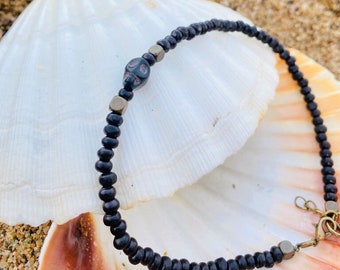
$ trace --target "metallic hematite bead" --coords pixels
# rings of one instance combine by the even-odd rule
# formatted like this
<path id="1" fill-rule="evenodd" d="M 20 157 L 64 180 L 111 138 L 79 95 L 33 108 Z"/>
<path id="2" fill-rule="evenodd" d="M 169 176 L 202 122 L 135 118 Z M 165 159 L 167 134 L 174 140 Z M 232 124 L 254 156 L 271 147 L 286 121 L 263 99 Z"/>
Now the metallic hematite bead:
<path id="1" fill-rule="evenodd" d="M 296 250 L 295 247 L 290 241 L 285 240 L 281 242 L 278 245 L 283 254 L 283 259 L 286 260 L 290 259 L 291 258 L 295 255 Z"/>
<path id="2" fill-rule="evenodd" d="M 119 96 L 114 96 L 109 105 L 109 107 L 111 110 L 120 114 L 123 114 L 126 110 L 128 103 L 125 99 Z"/>
<path id="3" fill-rule="evenodd" d="M 164 58 L 165 52 L 163 48 L 159 45 L 154 45 L 151 47 L 150 48 L 148 52 L 152 54 L 156 59 L 157 62 L 159 62 Z"/>

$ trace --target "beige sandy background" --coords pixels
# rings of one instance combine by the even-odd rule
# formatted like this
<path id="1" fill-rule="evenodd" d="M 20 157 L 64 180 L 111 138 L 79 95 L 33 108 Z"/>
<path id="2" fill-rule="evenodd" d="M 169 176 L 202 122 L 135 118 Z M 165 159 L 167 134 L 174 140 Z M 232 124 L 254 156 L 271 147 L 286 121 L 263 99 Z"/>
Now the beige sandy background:
<path id="1" fill-rule="evenodd" d="M 248 1 L 238 0 L 215 0 L 237 11 L 250 19 L 257 25 L 276 37 L 287 47 L 293 47 L 298 49 L 311 57 L 332 71 L 340 81 L 340 0 L 252 0 Z M 26 225 L 11 227 L 0 223 L 0 270 L 5 269 L 36 269 L 38 265 L 37 260 L 42 243 L 49 227 L 49 222 L 37 228 L 32 228 Z M 31 0 L 0 0 L 0 39 L 8 30 L 17 17 Z"/>

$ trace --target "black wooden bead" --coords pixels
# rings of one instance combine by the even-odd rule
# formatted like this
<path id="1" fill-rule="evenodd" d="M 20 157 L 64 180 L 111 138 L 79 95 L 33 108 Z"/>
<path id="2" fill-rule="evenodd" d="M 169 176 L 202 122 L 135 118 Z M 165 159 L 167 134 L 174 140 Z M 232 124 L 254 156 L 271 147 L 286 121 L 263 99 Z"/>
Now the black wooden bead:
<path id="1" fill-rule="evenodd" d="M 333 184 L 328 184 L 324 186 L 324 189 L 325 193 L 337 193 L 337 191 L 338 191 L 336 186 Z"/>
<path id="2" fill-rule="evenodd" d="M 327 201 L 335 201 L 336 203 L 337 199 L 337 195 L 334 193 L 325 193 L 324 196 L 324 200 Z"/>
<path id="3" fill-rule="evenodd" d="M 251 30 L 251 26 L 249 25 L 245 25 L 242 31 L 243 33 L 249 36 L 252 32 Z"/>
<path id="4" fill-rule="evenodd" d="M 245 30 L 246 26 L 246 24 L 242 21 L 236 21 L 236 28 L 235 30 L 243 32 Z"/>
<path id="5" fill-rule="evenodd" d="M 195 262 L 191 262 L 190 265 L 190 270 L 200 270 L 200 268 L 199 264 Z"/>
<path id="6" fill-rule="evenodd" d="M 264 37 L 265 33 L 263 30 L 259 30 L 261 31 L 258 31 L 255 37 L 256 37 L 256 39 L 260 40 L 261 42 Z"/>
<path id="7" fill-rule="evenodd" d="M 255 266 L 258 268 L 260 268 L 264 266 L 266 261 L 265 258 L 264 254 L 260 252 L 256 252 L 254 255 L 255 262 Z"/>
<path id="8" fill-rule="evenodd" d="M 303 80 L 303 73 L 299 71 L 300 72 L 295 72 L 297 73 L 292 74 L 292 78 L 297 81 L 301 80 L 302 78 Z"/>
<path id="9" fill-rule="evenodd" d="M 271 268 L 273 267 L 275 262 L 272 255 L 269 251 L 265 251 L 263 252 L 265 259 L 265 267 L 267 268 Z"/>
<path id="10" fill-rule="evenodd" d="M 309 93 L 304 96 L 304 100 L 307 102 L 311 102 L 314 101 L 315 97 L 312 93 Z"/>
<path id="11" fill-rule="evenodd" d="M 136 250 L 137 252 L 138 247 L 139 247 L 137 242 L 135 238 L 131 237 L 130 241 L 128 245 L 129 246 L 126 246 L 123 250 L 124 253 L 129 256 L 130 255 L 135 254 Z"/>
<path id="12" fill-rule="evenodd" d="M 180 42 L 183 38 L 183 36 L 182 32 L 177 29 L 176 29 L 171 32 L 171 36 L 175 38 L 177 42 Z"/>
<path id="13" fill-rule="evenodd" d="M 151 248 L 147 247 L 145 248 L 144 249 L 144 254 L 143 258 L 141 262 L 142 265 L 148 265 L 152 263 L 154 259 L 154 252 Z"/>
<path id="14" fill-rule="evenodd" d="M 291 56 L 286 60 L 286 64 L 289 66 L 295 65 L 296 60 L 295 57 Z"/>
<path id="15" fill-rule="evenodd" d="M 111 161 L 109 160 L 113 157 L 114 153 L 112 150 L 112 149 L 107 148 L 103 147 L 104 148 L 100 148 L 97 152 L 97 154 L 100 160 L 103 161 Z"/>
<path id="16" fill-rule="evenodd" d="M 336 178 L 332 175 L 325 175 L 324 174 L 323 179 L 324 184 L 336 184 Z"/>
<path id="17" fill-rule="evenodd" d="M 313 120 L 313 124 L 315 125 L 319 125 L 323 124 L 323 119 L 320 117 L 314 117 Z"/>
<path id="18" fill-rule="evenodd" d="M 199 263 L 199 267 L 201 267 L 198 269 L 203 270 L 210 270 L 208 264 L 204 262 L 200 262 L 202 263 Z"/>
<path id="19" fill-rule="evenodd" d="M 139 264 L 142 260 L 144 255 L 144 249 L 142 247 L 138 246 L 136 252 L 132 255 L 129 256 L 129 261 L 131 264 L 135 265 Z"/>
<path id="20" fill-rule="evenodd" d="M 318 133 L 316 136 L 316 140 L 320 143 L 327 140 L 327 136 L 326 133 Z"/>
<path id="21" fill-rule="evenodd" d="M 296 73 L 300 70 L 299 69 L 297 65 L 292 65 L 288 67 L 288 71 L 291 73 Z"/>
<path id="22" fill-rule="evenodd" d="M 218 270 L 216 263 L 212 261 L 210 261 L 206 264 L 208 264 L 209 270 Z"/>
<path id="23" fill-rule="evenodd" d="M 308 80 L 304 78 L 303 78 L 299 80 L 298 79 L 298 84 L 300 87 L 304 87 L 308 86 Z"/>
<path id="24" fill-rule="evenodd" d="M 194 23 L 190 25 L 190 27 L 194 28 L 196 32 L 196 35 L 200 35 L 202 31 L 202 27 L 200 23 Z"/>
<path id="25" fill-rule="evenodd" d="M 317 103 L 313 102 L 308 102 L 307 104 L 307 108 L 312 111 L 316 109 L 317 109 Z"/>
<path id="26" fill-rule="evenodd" d="M 104 202 L 102 208 L 105 213 L 108 214 L 114 215 L 117 211 L 119 208 L 119 201 L 115 199 L 112 200 L 107 202 Z"/>
<path id="27" fill-rule="evenodd" d="M 132 99 L 134 95 L 135 94 L 131 91 L 133 90 L 127 90 L 123 88 L 118 92 L 118 95 L 128 101 L 132 100 Z"/>
<path id="28" fill-rule="evenodd" d="M 282 46 L 280 43 L 278 44 L 274 47 L 273 46 L 273 50 L 275 53 L 279 53 L 279 54 L 283 52 L 284 50 L 283 44 Z"/>
<path id="29" fill-rule="evenodd" d="M 311 88 L 308 86 L 304 86 L 306 87 L 302 87 L 300 90 L 301 94 L 306 95 L 310 93 L 311 93 Z"/>
<path id="30" fill-rule="evenodd" d="M 221 257 L 217 259 L 216 258 L 215 262 L 217 266 L 217 269 L 220 270 L 227 270 L 228 268 L 228 264 L 226 260 L 222 257 Z"/>
<path id="31" fill-rule="evenodd" d="M 150 66 L 152 66 L 156 63 L 156 59 L 154 55 L 150 53 L 145 53 L 142 55 L 142 59 L 143 58 L 148 62 Z"/>
<path id="32" fill-rule="evenodd" d="M 332 154 L 331 150 L 327 149 L 322 149 L 320 152 L 320 156 L 323 158 L 327 157 L 331 157 L 332 155 Z"/>
<path id="33" fill-rule="evenodd" d="M 312 110 L 311 113 L 312 117 L 319 117 L 321 114 L 320 110 L 316 109 Z"/>
<path id="34" fill-rule="evenodd" d="M 116 213 L 112 215 L 110 214 L 105 214 L 103 218 L 103 223 L 107 226 L 115 226 L 120 222 L 121 218 L 121 216 L 119 212 Z"/>
<path id="35" fill-rule="evenodd" d="M 217 19 L 213 19 L 211 20 L 215 27 L 215 29 L 220 30 L 223 28 L 223 25 L 221 21 Z"/>
<path id="36" fill-rule="evenodd" d="M 110 187 L 114 184 L 116 183 L 117 179 L 117 175 L 115 173 L 111 172 L 107 174 L 102 174 L 99 178 L 99 180 L 100 184 L 104 187 Z"/>
<path id="37" fill-rule="evenodd" d="M 170 45 L 170 49 L 174 49 L 175 48 L 177 44 L 177 40 L 173 37 L 169 35 L 170 36 L 166 36 L 165 39 L 166 40 L 168 41 Z"/>
<path id="38" fill-rule="evenodd" d="M 247 268 L 247 262 L 244 256 L 240 255 L 238 255 L 235 259 L 237 262 L 239 266 L 239 269 L 242 270 L 246 270 Z"/>
<path id="39" fill-rule="evenodd" d="M 107 115 L 106 120 L 108 124 L 116 126 L 120 126 L 123 122 L 123 120 L 122 116 L 113 112 L 112 112 Z"/>
<path id="40" fill-rule="evenodd" d="M 253 256 L 249 254 L 248 254 L 244 256 L 247 262 L 247 269 L 251 269 L 255 268 L 255 260 L 254 256 Z"/>
<path id="41" fill-rule="evenodd" d="M 172 266 L 171 270 L 182 270 L 182 267 L 180 261 L 176 259 L 173 259 L 172 262 Z"/>
<path id="42" fill-rule="evenodd" d="M 268 45 L 272 48 L 277 47 L 275 46 L 279 45 L 279 43 L 277 39 L 276 38 L 272 38 Z"/>
<path id="43" fill-rule="evenodd" d="M 160 269 L 162 262 L 162 258 L 158 253 L 154 253 L 154 258 L 151 264 L 149 264 L 149 270 L 160 270 Z"/>
<path id="44" fill-rule="evenodd" d="M 100 189 L 99 194 L 99 198 L 105 202 L 106 202 L 110 201 L 114 199 L 116 194 L 116 191 L 114 187 L 104 187 Z"/>
<path id="45" fill-rule="evenodd" d="M 266 33 L 265 33 L 261 41 L 264 43 L 270 44 L 268 43 L 270 43 L 272 39 L 271 36 Z"/>
<path id="46" fill-rule="evenodd" d="M 333 158 L 325 157 L 327 158 L 322 158 L 321 161 L 321 165 L 323 166 L 327 166 L 332 167 L 334 164 L 333 160 L 331 159 Z"/>
<path id="47" fill-rule="evenodd" d="M 126 223 L 124 220 L 121 220 L 116 226 L 112 226 L 110 227 L 110 231 L 113 236 L 118 237 L 122 236 L 126 231 L 127 228 Z"/>
<path id="48" fill-rule="evenodd" d="M 333 175 L 335 174 L 335 170 L 331 167 L 327 166 L 328 167 L 323 167 L 321 171 L 323 175 Z"/>
<path id="49" fill-rule="evenodd" d="M 271 253 L 273 258 L 276 263 L 280 263 L 283 259 L 283 254 L 280 248 L 276 246 L 273 246 L 270 250 Z"/>
<path id="50" fill-rule="evenodd" d="M 172 266 L 172 260 L 167 256 L 163 256 L 162 259 L 161 270 L 171 270 Z"/>
<path id="51" fill-rule="evenodd" d="M 168 52 L 170 50 L 171 46 L 169 42 L 170 41 L 165 40 L 167 39 L 164 39 L 157 41 L 157 45 L 161 46 L 165 52 Z"/>
<path id="52" fill-rule="evenodd" d="M 201 35 L 202 35 L 208 32 L 208 26 L 203 22 L 201 23 L 200 23 L 202 30 L 201 31 Z"/>
<path id="53" fill-rule="evenodd" d="M 182 268 L 182 270 L 190 270 L 190 262 L 189 261 L 185 259 L 181 259 L 180 261 Z"/>
<path id="54" fill-rule="evenodd" d="M 119 137 L 121 132 L 120 133 L 120 128 L 116 126 L 112 125 L 106 125 L 104 128 L 104 132 L 106 133 L 107 137 L 114 138 L 115 138 Z"/>
<path id="55" fill-rule="evenodd" d="M 104 137 L 102 140 L 102 145 L 107 148 L 111 148 L 112 149 L 118 147 L 119 143 L 119 142 L 116 138 Z"/>
<path id="56" fill-rule="evenodd" d="M 126 233 L 124 234 L 119 237 L 115 237 L 113 243 L 114 247 L 119 250 L 123 250 L 124 248 L 128 246 L 129 243 L 131 238 L 130 237 L 128 233 Z"/>
<path id="57" fill-rule="evenodd" d="M 234 32 L 236 30 L 237 26 L 236 22 L 230 21 L 224 21 L 222 22 L 223 24 L 223 31 L 224 31 L 228 32 L 226 31 Z"/>
<path id="58" fill-rule="evenodd" d="M 96 162 L 95 166 L 96 170 L 104 174 L 109 173 L 111 171 L 112 167 L 112 163 L 110 161 L 108 162 L 100 161 L 100 160 Z"/>
<path id="59" fill-rule="evenodd" d="M 192 27 L 189 26 L 187 29 L 188 29 L 188 35 L 187 40 L 189 40 L 193 39 L 196 35 L 196 30 Z"/>
<path id="60" fill-rule="evenodd" d="M 215 29 L 215 27 L 214 23 L 210 20 L 206 21 L 205 22 L 205 23 L 207 27 L 207 31 L 211 31 Z"/>
<path id="61" fill-rule="evenodd" d="M 330 149 L 331 146 L 329 142 L 327 141 L 328 140 L 324 141 L 321 143 L 320 144 L 321 149 Z"/>
<path id="62" fill-rule="evenodd" d="M 322 125 L 317 125 L 314 127 L 314 131 L 317 133 L 323 133 L 327 131 L 327 127 L 325 125 L 321 124 Z"/>
<path id="63" fill-rule="evenodd" d="M 183 40 L 188 38 L 189 36 L 189 31 L 187 27 L 178 27 L 177 30 L 181 32 L 182 36 L 182 38 Z"/>
<path id="64" fill-rule="evenodd" d="M 290 56 L 290 54 L 288 50 L 284 50 L 279 54 L 281 55 L 279 55 L 281 59 L 285 60 L 289 58 Z"/>
<path id="65" fill-rule="evenodd" d="M 228 264 L 228 268 L 226 269 L 231 270 L 239 270 L 239 268 L 238 264 L 235 260 L 231 259 L 227 261 Z"/>

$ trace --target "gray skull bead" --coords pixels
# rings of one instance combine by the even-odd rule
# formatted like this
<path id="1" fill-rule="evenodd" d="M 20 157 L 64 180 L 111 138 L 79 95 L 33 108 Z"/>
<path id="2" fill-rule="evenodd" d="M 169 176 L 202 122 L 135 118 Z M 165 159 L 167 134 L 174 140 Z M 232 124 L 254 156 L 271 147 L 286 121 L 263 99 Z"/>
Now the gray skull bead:
<path id="1" fill-rule="evenodd" d="M 139 88 L 146 84 L 147 81 L 150 74 L 150 66 L 148 62 L 143 58 L 134 58 L 126 65 L 123 80 L 123 84 L 125 89 L 129 91 L 131 91 Z"/>

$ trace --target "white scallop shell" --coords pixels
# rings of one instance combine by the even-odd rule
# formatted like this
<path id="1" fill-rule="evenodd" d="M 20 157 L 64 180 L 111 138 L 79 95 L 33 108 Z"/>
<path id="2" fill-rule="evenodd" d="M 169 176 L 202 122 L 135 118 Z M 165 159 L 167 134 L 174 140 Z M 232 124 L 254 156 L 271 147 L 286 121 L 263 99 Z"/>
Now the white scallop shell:
<path id="1" fill-rule="evenodd" d="M 280 81 L 275 98 L 255 133 L 238 153 L 229 158 L 220 166 L 202 178 L 192 186 L 181 189 L 171 197 L 151 201 L 122 212 L 123 218 L 127 220 L 129 234 L 136 238 L 143 247 L 150 246 L 161 255 L 166 254 L 172 258 L 186 258 L 197 262 L 212 260 L 218 257 L 234 258 L 238 255 L 253 254 L 257 251 L 264 251 L 284 240 L 289 240 L 294 244 L 311 239 L 314 235 L 313 222 L 317 221 L 318 215 L 304 212 L 294 206 L 294 197 L 299 196 L 314 200 L 319 208 L 323 210 L 323 188 L 318 145 L 315 140 L 311 119 L 297 85 L 291 78 L 284 63 L 280 61 L 277 67 L 280 73 Z M 300 53 L 293 51 L 302 70 L 309 81 L 328 129 L 328 138 L 331 143 L 336 172 L 339 178 L 340 150 L 340 112 L 338 104 L 340 103 L 340 82 L 336 81 L 331 73 Z M 332 237 L 319 243 L 317 247 L 302 250 L 290 260 L 277 265 L 272 269 L 305 269 L 318 270 L 339 269 L 340 240 Z M 122 252 L 114 251 L 109 229 L 103 225 L 101 216 L 84 216 L 79 219 L 93 219 L 93 224 L 85 232 L 89 231 L 94 237 L 93 243 L 94 247 L 102 245 L 97 250 L 99 261 L 104 262 L 101 269 L 145 269 L 141 266 L 132 266 Z M 62 228 L 72 228 L 76 222 L 53 227 L 44 245 L 41 258 L 41 270 L 63 269 L 65 240 L 55 242 L 54 234 Z M 78 243 L 81 238 L 77 235 L 70 237 L 72 245 L 67 247 L 78 247 L 76 255 L 82 256 L 84 251 Z M 84 260 L 79 259 L 78 263 L 85 265 L 93 265 L 86 255 Z M 60 259 L 53 269 L 50 264 L 53 257 Z M 58 234 L 58 239 L 64 239 L 68 236 Z"/>
<path id="2" fill-rule="evenodd" d="M 178 26 L 215 17 L 233 20 L 247 20 L 231 10 L 209 1 L 197 0 L 163 1 L 159 0 L 142 1 L 136 0 L 120 1 L 114 0 L 104 1 L 35 0 L 24 12 L 0 44 L 0 116 L 1 120 L 0 137 L 1 142 L 0 157 L 0 220 L 10 224 L 25 223 L 36 225 L 51 219 L 60 224 L 84 212 L 101 212 L 100 200 L 96 197 L 99 187 L 97 180 L 98 174 L 94 169 L 108 107 L 108 103 L 121 87 L 121 80 L 124 67 L 129 60 L 144 53 L 152 45 Z M 152 74 L 147 86 L 137 92 L 126 113 L 119 148 L 114 159 L 114 169 L 119 176 L 118 195 L 124 208 L 131 206 L 137 201 L 143 201 L 172 194 L 178 189 L 193 183 L 223 162 L 226 158 L 240 149 L 253 132 L 266 109 L 268 101 L 272 98 L 277 81 L 277 76 L 274 67 L 275 60 L 270 50 L 258 42 L 242 35 L 214 32 L 185 44 L 181 44 L 159 64 L 152 68 Z"/>

